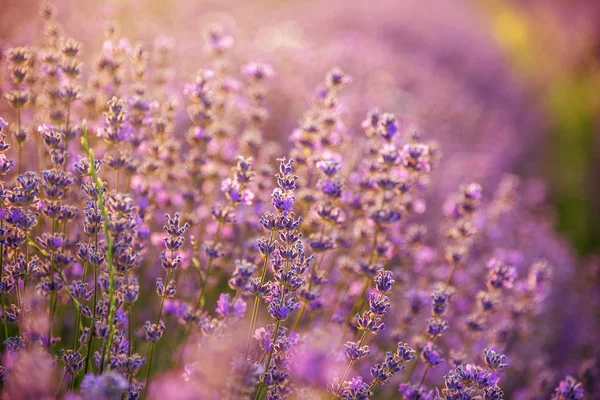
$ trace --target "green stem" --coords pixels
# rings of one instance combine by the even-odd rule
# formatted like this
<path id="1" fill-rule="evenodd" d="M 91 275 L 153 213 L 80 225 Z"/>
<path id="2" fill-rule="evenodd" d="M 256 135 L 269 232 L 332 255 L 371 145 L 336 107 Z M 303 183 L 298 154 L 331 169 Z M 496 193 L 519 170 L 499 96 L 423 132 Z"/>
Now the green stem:
<path id="1" fill-rule="evenodd" d="M 69 128 L 69 127 L 71 103 L 70 100 L 67 104 L 66 109 L 66 111 L 65 132 L 68 132 Z M 66 171 L 68 163 L 68 153 L 66 153 L 65 156 L 65 160 L 63 164 L 63 171 Z M 70 139 L 66 139 L 67 147 Z"/>
<path id="2" fill-rule="evenodd" d="M 420 352 L 419 354 L 418 352 L 417 357 L 412 364 L 407 376 L 405 383 L 409 383 L 415 370 L 416 370 L 417 365 L 420 358 Z"/>
<path id="3" fill-rule="evenodd" d="M 5 313 L 6 308 L 5 304 L 4 295 L 2 294 L 1 296 L 3 320 L 4 320 L 3 327 L 4 325 L 5 340 L 8 339 L 8 325 L 6 315 L 6 311 Z M 4 276 L 3 262 L 4 250 L 4 246 L 0 244 L 0 279 L 4 279 L 3 274 Z"/>
<path id="4" fill-rule="evenodd" d="M 272 338 L 272 346 L 269 352 L 268 359 L 265 366 L 265 371 L 262 377 L 259 382 L 259 386 L 255 400 L 258 400 L 262 391 L 264 384 L 264 378 L 268 372 L 272 359 L 274 354 L 275 346 L 278 340 L 278 335 L 282 320 L 277 318 Z M 287 284 L 284 282 L 281 297 L 279 301 L 279 308 L 283 305 L 285 298 L 287 290 Z M 284 271 L 286 274 L 290 267 L 290 261 L 286 260 L 284 268 Z M 286 249 L 289 250 L 290 246 L 288 242 L 286 245 Z M 260 362 L 262 365 L 266 352 Z"/>
<path id="5" fill-rule="evenodd" d="M 452 267 L 448 277 L 445 283 L 445 290 L 447 290 L 451 284 L 451 281 L 457 266 L 457 263 L 452 263 Z"/>
<path id="6" fill-rule="evenodd" d="M 51 252 L 50 265 L 51 292 L 50 295 L 50 318 L 48 330 L 47 343 L 47 348 L 50 349 L 51 345 L 52 334 L 52 330 L 54 321 L 54 308 L 55 300 L 57 296 L 54 286 L 54 278 L 55 268 L 54 264 L 55 252 L 54 247 Z M 52 222 L 52 236 L 56 235 L 55 234 L 55 217 L 53 217 Z"/>
<path id="7" fill-rule="evenodd" d="M 73 351 L 77 351 L 76 350 L 78 346 L 78 340 L 80 329 L 81 313 L 78 309 L 76 317 L 76 329 L 74 339 L 73 347 Z"/>
<path id="8" fill-rule="evenodd" d="M 247 358 L 249 354 L 250 350 L 251 343 L 256 322 L 258 314 L 258 311 L 260 300 L 258 296 L 255 299 L 249 330 L 247 342 L 247 346 L 246 353 L 245 357 Z M 269 257 L 265 254 L 260 277 L 260 284 L 264 281 L 266 275 Z M 268 246 L 272 246 L 275 234 L 275 230 L 271 230 Z"/>
<path id="9" fill-rule="evenodd" d="M 152 366 L 153 354 L 154 354 L 155 342 L 151 342 L 150 346 L 148 362 L 148 367 L 147 371 L 145 389 L 144 389 L 147 395 L 149 389 L 150 379 Z"/>
<path id="10" fill-rule="evenodd" d="M 103 185 L 96 172 L 94 155 L 88 143 L 87 136 L 88 132 L 87 127 L 87 122 L 84 120 L 82 124 L 82 136 L 81 143 L 87 154 L 89 159 L 89 172 L 92 178 L 95 183 L 98 194 L 98 203 L 103 219 L 102 227 L 106 242 L 107 248 L 105 259 L 109 268 L 109 313 L 107 321 L 109 325 L 109 336 L 107 344 L 108 352 L 108 361 L 107 370 L 110 370 L 110 353 L 114 339 L 115 331 L 115 325 L 113 322 L 115 314 L 116 303 L 115 284 L 115 268 L 113 262 L 113 240 L 109 233 L 108 222 L 108 212 L 104 204 L 103 197 Z"/>
<path id="11" fill-rule="evenodd" d="M 148 367 L 147 371 L 145 387 L 145 392 L 147 396 L 149 388 L 151 377 L 152 363 L 154 354 L 155 346 L 155 341 L 151 342 L 148 359 Z M 161 296 L 156 323 L 157 327 L 160 323 L 160 319 L 162 311 L 164 304 L 165 297 Z M 167 271 L 165 278 L 165 287 L 167 286 L 169 281 L 170 275 L 170 271 Z"/>
<path id="12" fill-rule="evenodd" d="M 128 330 L 128 338 L 129 342 L 128 351 L 128 356 L 130 360 L 131 358 L 133 353 L 134 341 L 134 326 L 133 322 L 132 305 L 130 304 L 128 308 L 128 321 L 129 325 Z M 133 374 L 132 372 L 129 376 L 129 385 L 133 384 L 132 383 L 133 378 Z"/>
<path id="13" fill-rule="evenodd" d="M 183 355 L 192 329 L 193 324 L 189 323 L 185 331 L 184 332 L 184 337 L 182 342 L 182 346 L 180 350 L 176 365 L 176 369 L 180 369 L 179 368 L 183 359 Z"/>
<path id="14" fill-rule="evenodd" d="M 430 368 L 430 365 L 428 364 L 425 369 L 422 377 L 419 383 L 419 388 L 421 387 L 425 379 Z"/>
<path id="15" fill-rule="evenodd" d="M 23 144 L 19 141 L 17 148 L 17 175 L 20 175 L 22 170 L 22 148 Z M 21 114 L 20 109 L 18 106 L 16 110 L 17 112 L 17 135 L 20 136 L 21 126 Z"/>
<path id="16" fill-rule="evenodd" d="M 371 391 L 374 386 L 376 385 L 377 381 L 376 379 L 373 379 L 370 384 L 368 390 L 369 391 Z"/>
<path id="17" fill-rule="evenodd" d="M 354 315 L 355 310 L 359 310 L 363 307 L 370 280 L 367 275 L 364 280 L 363 287 L 361 294 L 359 298 L 354 300 L 350 309 L 350 312 L 346 321 L 346 330 L 348 329 Z M 381 230 L 379 225 L 377 223 L 375 230 L 371 252 L 369 260 L 369 266 L 378 260 L 377 251 L 378 236 Z M 357 300 L 360 302 L 357 304 Z"/>
<path id="18" fill-rule="evenodd" d="M 348 376 L 349 373 L 356 360 L 351 360 L 344 374 L 342 379 L 339 383 L 338 387 L 331 400 L 335 400 L 337 398 L 341 388 L 342 388 L 343 384 Z M 358 347 L 360 347 L 364 339 L 369 331 L 365 330 L 361 336 L 357 344 Z"/>
<path id="19" fill-rule="evenodd" d="M 213 257 L 209 257 L 205 278 L 201 280 L 200 291 L 198 299 L 194 309 L 194 314 L 198 309 L 203 310 L 205 305 L 205 294 L 206 286 L 208 282 L 213 265 L 214 259 Z M 222 221 L 218 221 L 217 229 L 215 233 L 215 246 L 218 245 L 220 237 L 220 232 L 222 228 Z"/>
<path id="20" fill-rule="evenodd" d="M 270 351 L 268 357 L 267 362 L 265 368 L 265 375 L 268 371 L 268 369 L 272 360 L 273 354 L 274 354 L 275 344 L 281 323 L 281 320 L 277 320 L 274 331 L 273 336 L 273 343 Z M 260 395 L 264 386 L 264 384 L 262 380 L 261 380 L 258 387 L 257 392 L 255 399 L 256 400 L 260 399 Z M 264 360 L 261 360 L 261 364 L 262 362 Z M 264 380 L 264 375 L 263 378 Z"/>
<path id="21" fill-rule="evenodd" d="M 86 361 L 85 362 L 84 375 L 87 374 L 93 346 L 94 336 L 94 325 L 96 318 L 97 291 L 97 268 L 98 267 L 94 266 L 94 280 L 93 303 L 93 308 L 92 312 L 93 312 L 89 333 L 88 345 Z"/>
<path id="22" fill-rule="evenodd" d="M 308 280 L 307 292 L 310 292 L 314 279 L 314 274 L 318 271 L 318 267 L 325 256 L 321 254 L 318 260 L 314 262 L 308 276 L 309 282 Z M 292 331 L 295 331 L 302 321 L 307 305 L 306 301 L 303 301 L 301 307 L 291 328 Z M 323 236 L 323 229 L 321 232 L 319 240 L 321 240 Z"/>
<path id="23" fill-rule="evenodd" d="M 28 242 L 29 236 L 29 230 L 26 230 L 25 233 L 26 237 L 25 244 L 25 263 L 26 267 L 25 271 L 23 287 L 23 292 L 26 293 L 27 291 L 28 272 L 29 260 L 29 240 Z"/>
<path id="24" fill-rule="evenodd" d="M 58 395 L 62 386 L 62 385 L 64 382 L 67 372 L 68 371 L 64 371 L 64 372 L 57 388 L 54 395 L 55 398 L 58 398 Z"/>
<path id="25" fill-rule="evenodd" d="M 302 320 L 303 319 L 306 307 L 306 302 L 303 302 L 295 320 L 291 328 L 291 331 L 296 331 Z"/>
<path id="26" fill-rule="evenodd" d="M 4 328 L 5 340 L 8 339 L 9 336 L 8 331 L 8 325 L 6 317 L 6 307 L 5 302 L 4 295 L 1 296 L 2 310 L 4 323 L 3 324 Z"/>
<path id="27" fill-rule="evenodd" d="M 263 386 L 263 384 L 262 383 L 261 383 L 257 391 L 257 393 L 255 397 L 255 400 L 261 399 L 260 398 L 262 392 Z"/>

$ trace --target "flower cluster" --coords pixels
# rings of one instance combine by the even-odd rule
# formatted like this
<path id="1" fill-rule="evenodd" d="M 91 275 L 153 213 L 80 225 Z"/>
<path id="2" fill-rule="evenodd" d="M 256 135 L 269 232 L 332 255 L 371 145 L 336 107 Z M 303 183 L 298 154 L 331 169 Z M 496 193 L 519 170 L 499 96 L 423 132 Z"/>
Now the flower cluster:
<path id="1" fill-rule="evenodd" d="M 597 358 L 581 362 L 579 354 L 597 351 L 596 344 L 586 346 L 587 325 L 569 318 L 573 338 L 566 339 L 555 327 L 566 321 L 564 308 L 575 297 L 561 297 L 572 278 L 570 264 L 560 257 L 551 229 L 527 208 L 526 191 L 514 174 L 491 180 L 453 164 L 462 154 L 416 106 L 383 100 L 386 109 L 365 108 L 372 83 L 351 63 L 330 69 L 305 100 L 285 64 L 307 62 L 273 52 L 273 65 L 255 58 L 244 29 L 239 29 L 241 47 L 233 40 L 231 24 L 211 25 L 204 34 L 203 64 L 179 60 L 181 51 L 195 52 L 162 35 L 149 44 L 130 42 L 113 22 L 107 26 L 101 48 L 95 53 L 93 41 L 80 42 L 67 35 L 54 6 L 46 3 L 41 10 L 44 41 L 0 50 L 0 86 L 7 109 L 0 107 L 0 385 L 7 398 L 132 399 L 168 398 L 279 399 L 297 398 L 368 399 L 474 399 L 533 398 L 578 399 L 599 394 L 600 368 Z M 276 26 L 271 33 L 257 35 L 255 43 L 267 48 L 272 35 L 281 46 L 302 42 L 287 36 L 294 28 Z M 599 274 L 590 266 L 578 296 L 587 296 Z M 449 118 L 443 124 L 457 132 L 466 127 Z M 314 76 L 298 69 L 303 85 Z M 595 297 L 584 315 L 594 315 Z"/>

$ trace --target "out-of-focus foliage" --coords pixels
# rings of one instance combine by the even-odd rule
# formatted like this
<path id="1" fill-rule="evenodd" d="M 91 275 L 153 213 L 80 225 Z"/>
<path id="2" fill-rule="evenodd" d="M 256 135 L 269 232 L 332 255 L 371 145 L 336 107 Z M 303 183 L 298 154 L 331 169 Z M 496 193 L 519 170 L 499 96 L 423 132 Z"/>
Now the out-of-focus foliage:
<path id="1" fill-rule="evenodd" d="M 547 122 L 548 138 L 540 145 L 544 147 L 538 152 L 544 164 L 545 174 L 552 188 L 554 202 L 557 209 L 557 225 L 559 230 L 565 233 L 581 254 L 600 249 L 600 189 L 598 184 L 600 180 L 600 24 L 600 3 L 596 1 L 517 1 L 487 0 L 481 2 L 489 20 L 489 25 L 498 41 L 505 49 L 522 81 L 536 92 L 536 101 L 542 105 Z"/>

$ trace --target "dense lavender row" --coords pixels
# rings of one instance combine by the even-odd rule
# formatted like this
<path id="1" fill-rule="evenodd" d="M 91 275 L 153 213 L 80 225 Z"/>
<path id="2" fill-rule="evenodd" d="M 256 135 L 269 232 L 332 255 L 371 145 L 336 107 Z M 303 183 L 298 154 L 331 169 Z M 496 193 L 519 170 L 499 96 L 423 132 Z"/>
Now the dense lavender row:
<path id="1" fill-rule="evenodd" d="M 52 5 L 42 8 L 45 42 L 7 49 L 1 59 L 3 96 L 12 110 L 2 115 L 0 151 L 0 245 L 3 353 L 1 370 L 3 398 L 56 398 L 299 399 L 483 399 L 528 398 L 581 399 L 597 392 L 598 363 L 576 356 L 567 363 L 562 348 L 548 349 L 560 341 L 560 331 L 552 290 L 573 273 L 569 261 L 554 266 L 553 236 L 523 210 L 519 178 L 507 174 L 495 188 L 483 182 L 465 182 L 441 199 L 428 195 L 435 177 L 443 180 L 445 167 L 439 144 L 408 119 L 374 108 L 354 127 L 343 91 L 354 82 L 340 67 L 329 70 L 296 128 L 282 144 L 267 140 L 268 102 L 274 71 L 268 63 L 251 61 L 239 66 L 230 56 L 235 40 L 219 26 L 208 27 L 203 43 L 206 64 L 188 84 L 172 78 L 174 42 L 161 36 L 149 49 L 120 37 L 116 26 L 109 26 L 102 49 L 92 63 L 82 64 L 82 43 L 63 34 Z M 172 88 L 185 96 L 185 105 L 177 101 Z"/>

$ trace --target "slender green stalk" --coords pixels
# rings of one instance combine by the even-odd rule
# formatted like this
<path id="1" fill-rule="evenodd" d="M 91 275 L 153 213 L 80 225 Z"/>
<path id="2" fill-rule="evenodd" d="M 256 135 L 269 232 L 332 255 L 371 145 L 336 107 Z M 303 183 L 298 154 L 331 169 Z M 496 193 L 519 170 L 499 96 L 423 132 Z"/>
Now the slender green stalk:
<path id="1" fill-rule="evenodd" d="M 425 379 L 430 368 L 430 365 L 427 365 L 425 369 L 421 379 L 419 383 L 419 388 L 421 387 Z"/>
<path id="2" fill-rule="evenodd" d="M 9 335 L 8 334 L 8 327 L 5 309 L 6 309 L 4 297 L 4 295 L 1 295 L 2 308 L 3 320 L 4 331 L 5 335 L 4 339 L 8 339 Z M 0 272 L 2 275 L 2 279 L 4 273 L 3 264 L 4 246 L 0 244 Z"/>
<path id="3" fill-rule="evenodd" d="M 73 349 L 73 351 L 76 351 L 78 346 L 78 341 L 80 329 L 81 319 L 81 314 L 80 310 L 77 310 L 76 319 L 76 330 L 74 338 Z"/>
<path id="4" fill-rule="evenodd" d="M 29 270 L 28 272 L 29 260 L 29 241 L 30 231 L 27 229 L 25 232 L 26 239 L 24 244 L 25 248 L 25 265 L 27 266 L 25 270 L 25 273 L 23 281 L 24 281 L 23 286 L 23 292 L 26 293 L 27 291 L 27 285 Z M 27 211 L 29 211 L 29 206 L 27 206 Z"/>
<path id="5" fill-rule="evenodd" d="M 258 311 L 260 300 L 258 296 L 255 299 L 249 330 L 247 344 L 246 354 L 246 358 L 248 357 L 250 350 L 251 342 L 258 314 Z M 260 279 L 260 283 L 263 282 L 266 275 L 268 262 L 269 258 L 267 254 L 264 258 Z M 272 244 L 274 239 L 275 234 L 275 230 L 272 230 L 270 235 L 269 242 L 269 248 Z"/>
<path id="6" fill-rule="evenodd" d="M 88 373 L 89 364 L 92 352 L 94 337 L 94 323 L 96 319 L 96 313 L 97 291 L 97 268 L 98 267 L 94 266 L 94 281 L 93 304 L 93 308 L 92 312 L 93 312 L 89 333 L 88 345 L 86 361 L 85 362 L 84 375 Z"/>
<path id="7" fill-rule="evenodd" d="M 48 328 L 47 339 L 47 347 L 49 350 L 51 346 L 53 326 L 54 322 L 55 304 L 57 296 L 54 285 L 54 280 L 55 268 L 54 264 L 55 252 L 54 247 L 51 252 L 50 265 L 51 292 L 50 295 L 50 319 Z M 52 222 L 52 236 L 56 235 L 55 234 L 55 217 L 53 217 Z"/>
<path id="8" fill-rule="evenodd" d="M 133 353 L 134 339 L 134 333 L 133 329 L 134 325 L 133 322 L 132 305 L 130 304 L 128 308 L 128 338 L 129 342 L 128 351 L 128 357 L 131 359 Z M 130 374 L 129 379 L 129 384 L 131 385 L 133 378 L 133 374 Z"/>
<path id="9" fill-rule="evenodd" d="M 151 342 L 148 359 L 148 367 L 146 375 L 145 394 L 147 395 L 151 378 L 152 364 L 156 342 Z M 161 296 L 156 323 L 157 327 L 160 323 L 160 319 L 162 312 L 164 304 L 165 297 Z M 170 271 L 167 271 L 165 278 L 165 285 L 169 285 L 168 284 L 170 277 Z M 171 251 L 171 259 L 173 256 L 173 251 Z"/>
<path id="10" fill-rule="evenodd" d="M 447 279 L 444 284 L 444 290 L 446 290 L 450 287 L 452 279 L 457 267 L 457 263 L 453 261 L 452 265 L 451 270 Z"/>
<path id="11" fill-rule="evenodd" d="M 416 370 L 417 365 L 420 358 L 420 351 L 417 355 L 417 357 L 412 364 L 407 375 L 407 377 L 405 381 L 405 383 L 409 383 L 415 370 Z"/>
<path id="12" fill-rule="evenodd" d="M 109 362 L 107 364 L 107 370 L 110 370 L 110 353 L 114 339 L 115 331 L 115 324 L 111 323 L 114 320 L 116 304 L 115 283 L 115 268 L 113 262 L 113 240 L 109 233 L 108 224 L 108 213 L 103 200 L 103 185 L 96 172 L 94 155 L 89 145 L 87 138 L 88 131 L 87 128 L 87 122 L 84 120 L 82 124 L 82 136 L 81 143 L 88 156 L 89 162 L 89 173 L 96 186 L 98 197 L 98 205 L 103 217 L 103 222 L 102 227 L 106 242 L 107 248 L 105 259 L 109 268 L 109 308 L 108 323 L 110 327 L 108 341 L 106 347 L 108 349 L 107 356 Z"/>
<path id="13" fill-rule="evenodd" d="M 356 360 L 351 360 L 344 374 L 342 379 L 339 383 L 338 387 L 332 398 L 332 400 L 333 400 L 337 399 L 341 388 L 343 384 L 346 380 L 350 371 Z M 358 347 L 360 347 L 364 339 L 369 331 L 365 330 L 361 336 L 357 344 Z"/>
<path id="14" fill-rule="evenodd" d="M 67 373 L 65 370 L 64 372 L 53 397 L 58 398 L 58 395 L 66 377 Z"/>
<path id="15" fill-rule="evenodd" d="M 205 303 L 205 292 L 207 283 L 211 273 L 214 260 L 214 258 L 210 257 L 207 265 L 206 274 L 204 278 L 201 282 L 199 297 L 194 310 L 194 313 L 199 309 L 203 310 Z M 219 244 L 220 240 L 220 234 L 222 227 L 222 221 L 218 221 L 217 229 L 215 233 L 215 246 Z"/>
<path id="16" fill-rule="evenodd" d="M 279 331 L 282 321 L 281 319 L 277 319 L 274 330 L 272 338 L 272 344 L 265 367 L 265 371 L 262 377 L 259 382 L 259 385 L 255 399 L 258 400 L 264 386 L 264 378 L 268 371 L 274 354 L 275 348 L 275 344 L 277 343 Z M 281 297 L 279 303 L 280 308 L 285 300 L 286 293 L 288 288 L 286 283 L 284 283 Z M 285 263 L 284 270 L 286 274 L 290 267 L 290 262 L 288 259 Z M 262 356 L 260 363 L 262 364 L 266 355 L 266 351 Z M 290 247 L 288 242 L 285 246 L 288 251 Z"/>
<path id="17" fill-rule="evenodd" d="M 70 116 L 71 102 L 69 101 L 66 106 L 66 113 L 65 128 L 65 132 L 68 132 L 69 128 Z M 68 163 L 68 153 L 66 153 L 65 156 L 65 161 L 63 164 L 63 171 L 67 171 L 66 170 Z M 68 145 L 69 139 L 66 140 L 68 148 Z"/>
<path id="18" fill-rule="evenodd" d="M 421 352 L 419 351 L 415 360 L 412 364 L 407 375 L 406 383 L 410 382 L 410 381 L 419 361 Z M 444 284 L 444 290 L 446 290 L 450 287 L 453 275 L 454 275 L 457 265 L 457 263 L 452 263 L 452 267 L 448 277 Z M 462 354 L 466 350 L 468 341 L 466 341 L 465 346 L 461 352 Z M 424 376 L 428 371 L 429 365 L 426 370 Z M 421 383 L 426 378 L 422 377 Z"/>
<path id="19" fill-rule="evenodd" d="M 192 314 L 196 314 L 197 310 L 203 310 L 205 305 L 205 292 L 206 286 L 212 270 L 214 259 L 213 257 L 210 257 L 207 265 L 205 277 L 202 277 L 202 271 L 198 267 L 198 271 L 200 282 L 200 288 L 196 302 L 193 309 Z M 183 353 L 188 342 L 193 326 L 192 324 L 189 324 L 187 328 L 185 329 L 184 334 L 182 341 L 182 345 L 178 359 L 176 364 L 176 368 L 179 368 L 181 362 L 183 357 Z M 215 235 L 215 244 L 218 244 L 220 240 L 220 232 L 222 228 L 222 221 L 219 221 L 217 227 Z"/>
<path id="20" fill-rule="evenodd" d="M 65 130 L 68 131 L 69 127 L 70 118 L 70 114 L 71 102 L 69 101 L 66 106 L 66 115 L 65 126 Z M 66 164 L 67 163 L 63 164 L 66 165 Z"/>
<path id="21" fill-rule="evenodd" d="M 278 336 L 279 330 L 281 324 L 281 320 L 277 320 L 274 330 L 273 335 L 273 344 L 269 353 L 268 356 L 267 362 L 265 368 L 265 375 L 268 371 L 268 369 L 271 363 L 274 352 L 275 346 L 276 341 Z M 255 400 L 259 400 L 264 384 L 262 380 L 261 380 L 259 384 L 259 385 L 255 399 Z M 264 360 L 264 355 L 262 359 L 261 360 L 261 364 Z M 264 376 L 263 374 L 263 378 L 264 380 Z"/>
<path id="22" fill-rule="evenodd" d="M 361 310 L 365 303 L 366 295 L 370 283 L 370 279 L 367 275 L 363 282 L 363 286 L 361 294 L 358 298 L 355 298 L 351 305 L 350 312 L 346 320 L 346 329 L 344 333 L 346 333 L 348 329 L 353 317 L 355 312 Z M 371 265 L 378 260 L 377 252 L 378 236 L 381 230 L 379 225 L 377 223 L 375 230 L 373 241 L 372 248 L 369 260 L 369 265 Z"/>
<path id="23" fill-rule="evenodd" d="M 371 391 L 375 385 L 376 385 L 377 381 L 376 379 L 373 379 L 370 384 L 368 390 L 369 391 Z"/>
<path id="24" fill-rule="evenodd" d="M 6 315 L 6 307 L 4 297 L 4 295 L 1 296 L 1 298 L 3 318 L 4 321 L 3 322 L 4 329 L 5 339 L 8 339 L 9 336 L 8 331 L 8 327 Z"/>
<path id="25" fill-rule="evenodd" d="M 23 143 L 19 142 L 17 148 L 17 174 L 20 175 L 22 171 L 22 151 Z M 20 136 L 21 126 L 21 116 L 20 107 L 17 107 L 16 112 L 17 110 L 17 135 Z"/>
<path id="26" fill-rule="evenodd" d="M 323 254 L 320 254 L 320 257 L 312 264 L 311 269 L 308 275 L 308 280 L 307 292 L 310 292 L 314 279 L 313 279 L 315 274 L 318 270 L 318 268 L 321 262 L 325 257 Z M 291 328 L 292 331 L 296 331 L 297 327 L 301 324 L 307 305 L 307 301 L 302 301 L 301 307 Z M 321 230 L 321 234 L 319 240 L 321 240 L 323 236 L 323 230 Z"/>

